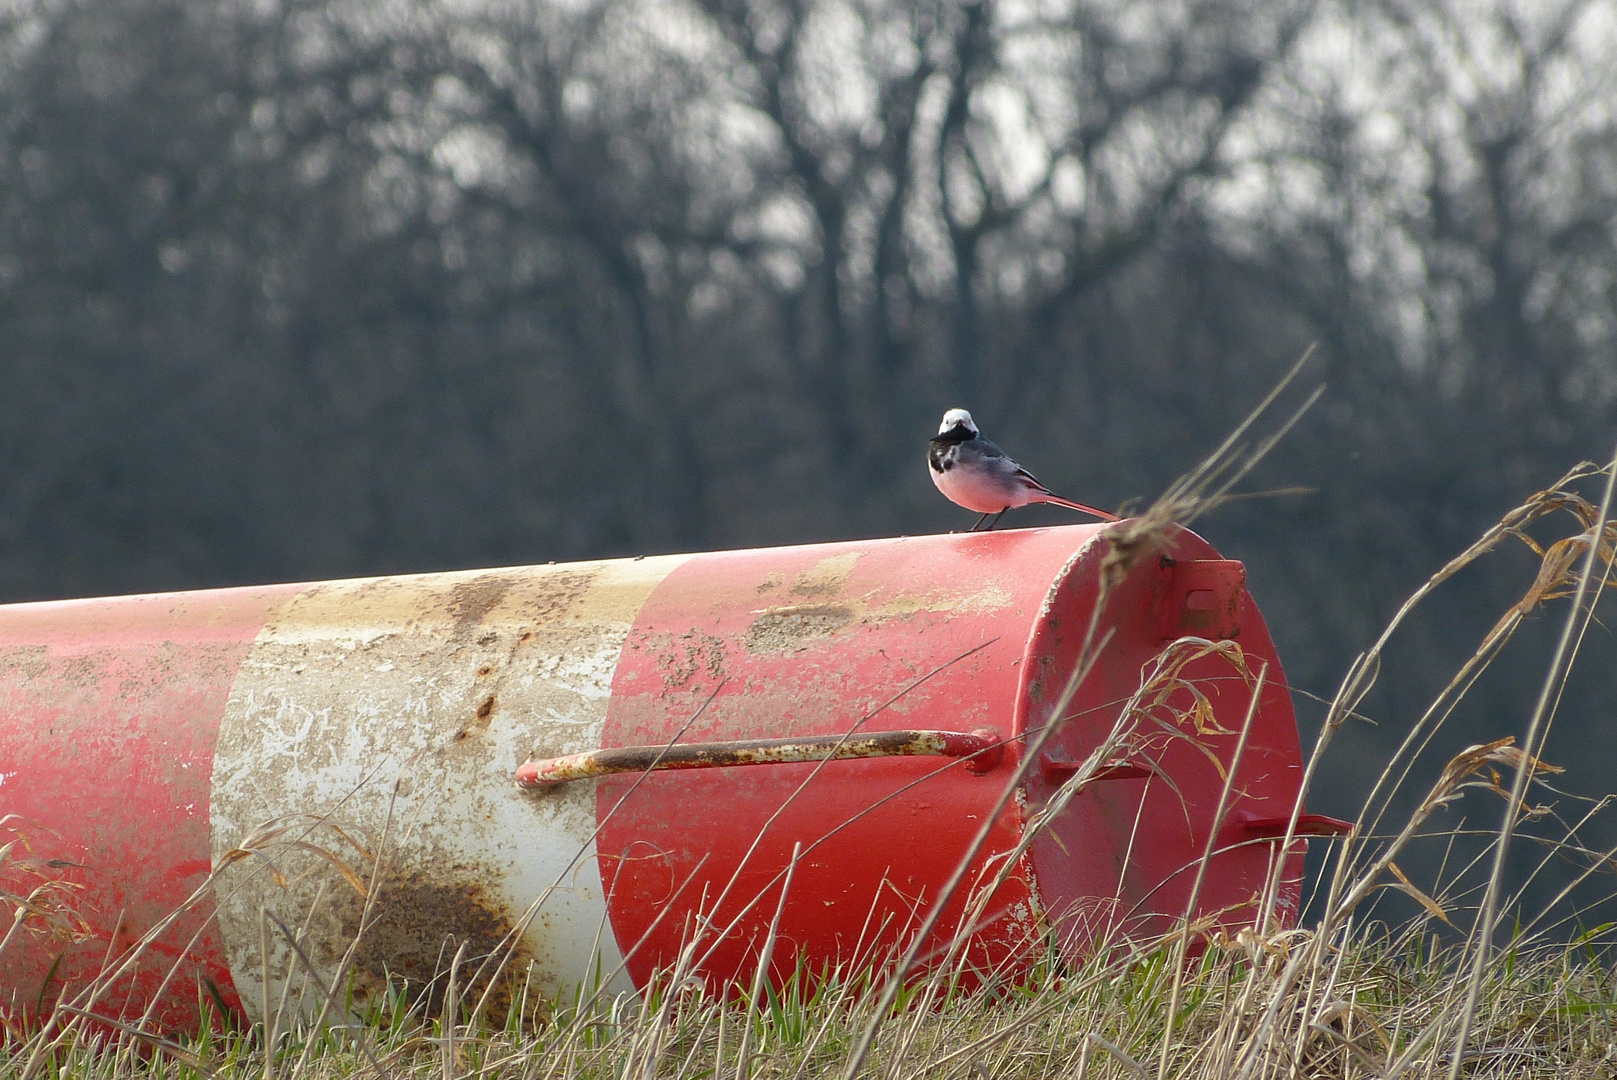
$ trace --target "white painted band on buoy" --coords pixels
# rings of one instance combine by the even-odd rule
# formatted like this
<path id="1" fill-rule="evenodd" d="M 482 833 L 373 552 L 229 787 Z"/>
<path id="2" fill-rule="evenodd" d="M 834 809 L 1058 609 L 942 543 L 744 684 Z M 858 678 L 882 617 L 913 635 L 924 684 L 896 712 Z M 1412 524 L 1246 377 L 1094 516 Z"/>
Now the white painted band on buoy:
<path id="1" fill-rule="evenodd" d="M 353 883 L 369 883 L 375 857 L 389 870 L 348 971 L 361 997 L 380 988 L 386 976 L 422 983 L 445 978 L 456 949 L 466 948 L 458 978 L 467 978 L 526 919 L 526 931 L 512 952 L 522 975 L 530 962 L 541 993 L 604 979 L 609 992 L 634 990 L 609 924 L 595 852 L 595 794 L 586 785 L 537 801 L 510 782 L 516 766 L 531 756 L 597 750 L 621 647 L 647 595 L 686 555 L 643 559 L 335 582 L 310 587 L 273 612 L 239 668 L 221 721 L 211 804 L 213 857 L 217 866 L 272 821 L 285 828 L 221 874 L 215 892 L 232 978 L 250 1014 L 261 1011 L 267 970 L 272 1003 L 286 993 L 305 1012 L 321 1004 L 281 926 L 260 927 L 260 908 L 306 938 L 306 952 L 328 986 L 343 960 L 336 948 L 357 936 L 366 901 Z M 314 872 L 322 861 L 343 864 L 354 876 Z"/>

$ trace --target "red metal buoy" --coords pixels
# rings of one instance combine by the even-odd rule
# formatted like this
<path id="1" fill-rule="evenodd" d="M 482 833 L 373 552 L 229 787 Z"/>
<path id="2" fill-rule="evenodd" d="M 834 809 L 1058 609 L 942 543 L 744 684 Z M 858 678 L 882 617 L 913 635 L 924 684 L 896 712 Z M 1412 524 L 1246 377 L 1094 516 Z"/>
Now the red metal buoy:
<path id="1" fill-rule="evenodd" d="M 1302 768 L 1295 721 L 1273 644 L 1234 564 L 1189 532 L 1127 572 L 1101 602 L 1105 526 L 1064 527 L 0 607 L 0 846 L 0 890 L 38 897 L 0 958 L 0 1014 L 16 1022 L 84 989 L 96 973 L 151 931 L 156 941 L 93 1005 L 106 1016 L 151 1016 L 170 1028 L 195 1023 L 199 995 L 254 1015 L 282 999 L 313 1012 L 339 978 L 360 1002 L 393 977 L 425 988 L 459 953 L 467 973 L 505 949 L 548 990 L 597 981 L 611 991 L 637 989 L 681 956 L 711 985 L 749 978 L 772 920 L 778 927 L 771 978 L 884 959 L 943 904 L 922 962 L 943 963 L 957 930 L 970 932 L 957 960 L 975 982 L 1014 976 L 1055 947 L 1077 956 L 1102 941 L 1161 933 L 1189 912 L 1228 927 L 1252 922 L 1279 860 L 1275 918 L 1296 919 L 1303 842 L 1278 852 L 1283 836 L 1334 830 L 1326 819 L 1292 820 Z M 943 892 L 980 830 L 985 834 L 959 890 Z M 1089 657 L 1074 695 L 1063 694 L 1079 657 Z M 162 921 L 203 888 L 182 918 Z"/>

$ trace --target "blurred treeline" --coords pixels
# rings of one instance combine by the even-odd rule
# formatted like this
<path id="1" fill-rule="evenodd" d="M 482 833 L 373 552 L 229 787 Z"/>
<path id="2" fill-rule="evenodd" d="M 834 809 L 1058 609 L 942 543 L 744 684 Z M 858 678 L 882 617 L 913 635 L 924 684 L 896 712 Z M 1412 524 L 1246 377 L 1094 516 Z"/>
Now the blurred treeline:
<path id="1" fill-rule="evenodd" d="M 1504 511 L 1578 459 L 1610 454 L 1617 408 L 1617 8 L 1584 0 L 914 0 L 329 0 L 26 0 L 8 12 L 0 64 L 0 597 L 26 599 L 919 532 L 969 526 L 927 483 L 922 449 L 943 408 L 961 404 L 1052 488 L 1103 506 L 1152 495 L 1211 448 L 1312 341 L 1328 393 L 1252 485 L 1316 490 L 1232 507 L 1199 526 L 1250 572 L 1297 687 L 1324 695 L 1406 593 Z M 1378 767 L 1358 750 L 1393 739 L 1531 579 L 1532 560 L 1510 553 L 1456 581 L 1384 673 L 1378 728 L 1356 728 L 1329 780 L 1345 792 Z M 1590 678 L 1567 699 L 1557 744 L 1598 784 L 1613 756 L 1609 639 L 1597 629 Z M 1517 728 L 1539 677 L 1530 640 L 1517 674 L 1485 684 L 1455 739 Z M 1008 525 L 1072 520 L 1034 509 Z"/>

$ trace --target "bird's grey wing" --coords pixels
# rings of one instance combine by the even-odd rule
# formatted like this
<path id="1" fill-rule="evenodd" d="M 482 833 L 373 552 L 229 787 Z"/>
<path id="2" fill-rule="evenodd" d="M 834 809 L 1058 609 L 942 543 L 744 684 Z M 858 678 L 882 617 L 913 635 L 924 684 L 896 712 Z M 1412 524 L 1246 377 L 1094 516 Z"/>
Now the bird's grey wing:
<path id="1" fill-rule="evenodd" d="M 1021 468 L 995 444 L 985 438 L 979 437 L 960 444 L 960 455 L 963 460 L 985 467 L 993 472 L 1009 476 L 1013 475 Z"/>
<path id="2" fill-rule="evenodd" d="M 984 459 L 1004 459 L 1009 460 L 1002 450 L 991 441 L 983 437 L 979 436 L 962 445 L 963 447 L 969 446 L 973 453 Z"/>
<path id="3" fill-rule="evenodd" d="M 960 453 L 962 461 L 971 460 L 989 470 L 1004 477 L 1009 481 L 1023 484 L 1040 491 L 1047 491 L 1039 481 L 1008 456 L 995 444 L 984 438 L 980 437 L 961 444 Z"/>
<path id="4" fill-rule="evenodd" d="M 1026 469 L 1016 464 L 1014 471 L 1014 475 L 1031 488 L 1044 493 L 1050 493 L 1049 489 Z"/>
<path id="5" fill-rule="evenodd" d="M 998 446 L 985 439 L 979 438 L 971 442 L 981 445 L 985 463 L 1006 475 L 1036 490 L 1048 493 L 1048 489 L 1029 472 L 1007 456 Z"/>

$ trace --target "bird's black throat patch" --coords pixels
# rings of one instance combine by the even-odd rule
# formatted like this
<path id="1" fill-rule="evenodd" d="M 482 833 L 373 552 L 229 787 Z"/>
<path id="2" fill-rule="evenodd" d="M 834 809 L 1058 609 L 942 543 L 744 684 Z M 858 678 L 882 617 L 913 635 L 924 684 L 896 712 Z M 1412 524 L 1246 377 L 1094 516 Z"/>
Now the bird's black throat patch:
<path id="1" fill-rule="evenodd" d="M 934 436 L 929 440 L 933 445 L 949 446 L 969 441 L 977 437 L 977 433 L 974 432 L 964 424 L 958 423 L 949 429 Z"/>

